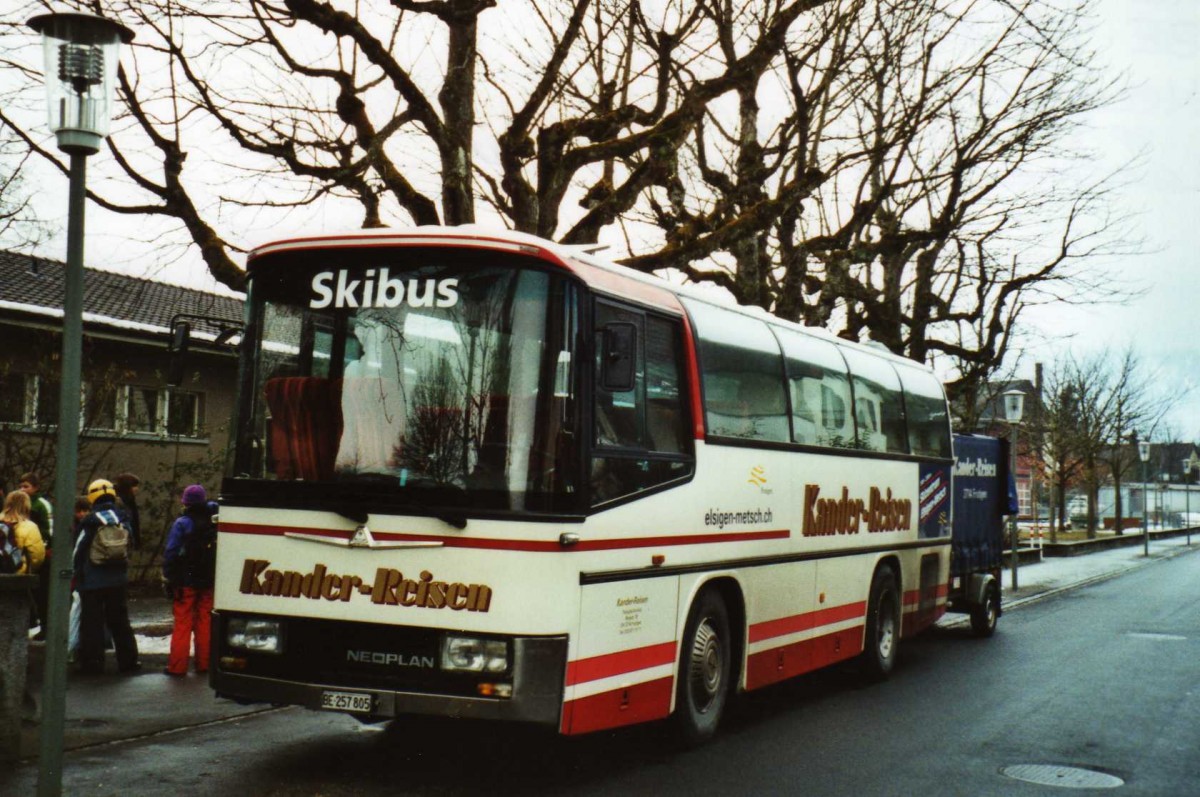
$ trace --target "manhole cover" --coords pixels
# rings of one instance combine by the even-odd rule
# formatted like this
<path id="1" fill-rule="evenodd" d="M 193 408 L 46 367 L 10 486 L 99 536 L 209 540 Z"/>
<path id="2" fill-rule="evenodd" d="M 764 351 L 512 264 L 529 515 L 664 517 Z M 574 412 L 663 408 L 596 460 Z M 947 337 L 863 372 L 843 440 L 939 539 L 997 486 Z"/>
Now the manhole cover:
<path id="1" fill-rule="evenodd" d="M 1000 773 L 1011 778 L 1036 784 L 1078 789 L 1097 788 L 1114 788 L 1124 785 L 1124 781 L 1120 778 L 1106 773 L 1084 768 L 1058 765 L 1024 764 L 1004 767 Z"/>

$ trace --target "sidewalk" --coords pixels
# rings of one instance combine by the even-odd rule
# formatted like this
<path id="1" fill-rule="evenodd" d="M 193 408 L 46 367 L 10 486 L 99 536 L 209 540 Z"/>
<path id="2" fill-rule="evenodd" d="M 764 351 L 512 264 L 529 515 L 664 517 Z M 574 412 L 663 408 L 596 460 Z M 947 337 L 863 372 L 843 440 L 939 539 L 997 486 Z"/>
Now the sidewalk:
<path id="1" fill-rule="evenodd" d="M 117 674 L 112 652 L 106 653 L 106 673 L 102 675 L 83 675 L 70 668 L 68 674 L 64 736 L 64 750 L 74 750 L 196 726 L 268 710 L 266 705 L 242 706 L 228 700 L 217 700 L 208 683 L 208 677 L 191 672 L 184 678 L 174 678 L 163 675 L 173 622 L 171 601 L 164 597 L 130 595 L 128 603 L 130 617 L 137 639 L 142 670 L 132 675 Z M 28 687 L 40 704 L 44 662 L 45 643 L 31 642 L 29 652 Z M 39 727 L 29 722 L 22 729 L 21 754 L 27 761 L 34 761 L 39 745 Z"/>
<path id="2" fill-rule="evenodd" d="M 108 675 L 84 676 L 71 672 L 68 678 L 64 748 L 73 750 L 195 726 L 268 710 L 267 705 L 245 706 L 214 698 L 206 677 L 190 674 L 184 679 L 169 678 L 160 672 L 165 664 L 171 626 L 171 603 L 163 597 L 131 597 L 130 614 L 137 635 L 143 670 L 135 675 L 116 675 L 111 652 L 108 656 Z M 1172 557 L 1200 550 L 1200 534 L 1196 534 L 1189 550 L 1184 537 L 1155 540 L 1151 544 L 1149 558 L 1143 556 L 1141 544 L 1078 556 L 1048 559 L 1035 563 L 1021 562 L 1018 567 L 1019 590 L 1011 590 L 1011 570 L 1005 570 L 1003 578 L 1003 606 L 1007 610 Z M 44 644 L 30 643 L 30 687 L 40 696 Z M 22 741 L 22 755 L 37 753 L 37 727 L 29 726 Z M 948 615 L 938 622 L 940 627 L 952 627 L 969 622 L 966 615 Z"/>

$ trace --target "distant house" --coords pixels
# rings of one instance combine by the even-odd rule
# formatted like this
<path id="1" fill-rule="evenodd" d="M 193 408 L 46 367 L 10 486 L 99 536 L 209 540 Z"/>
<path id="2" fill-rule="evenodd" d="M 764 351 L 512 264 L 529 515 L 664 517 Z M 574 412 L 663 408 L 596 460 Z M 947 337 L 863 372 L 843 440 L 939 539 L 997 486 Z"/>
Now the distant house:
<path id="1" fill-rule="evenodd" d="M 1123 525 L 1138 526 L 1143 516 L 1153 524 L 1180 525 L 1184 522 L 1195 525 L 1200 514 L 1200 491 L 1196 487 L 1200 473 L 1200 451 L 1194 443 L 1151 443 L 1147 463 L 1141 462 L 1136 443 L 1123 446 L 1123 456 L 1132 464 L 1120 486 L 1123 511 Z M 1098 505 L 1102 522 L 1106 528 L 1112 526 L 1116 489 L 1111 483 L 1099 486 Z"/>
<path id="2" fill-rule="evenodd" d="M 126 471 L 137 473 L 143 479 L 142 506 L 162 498 L 145 487 L 197 474 L 209 474 L 211 488 L 217 488 L 215 466 L 226 446 L 233 402 L 237 360 L 233 348 L 217 339 L 223 329 L 236 330 L 243 322 L 243 300 L 92 269 L 84 269 L 84 291 L 81 435 L 77 489 L 82 489 L 90 479 Z M 52 489 L 55 438 L 58 420 L 61 335 L 65 267 L 62 262 L 0 250 L 0 480 L 11 490 L 18 475 L 27 468 L 41 471 L 44 489 Z M 193 335 L 187 376 L 179 389 L 166 386 L 167 346 L 171 321 L 178 313 L 192 316 Z"/>

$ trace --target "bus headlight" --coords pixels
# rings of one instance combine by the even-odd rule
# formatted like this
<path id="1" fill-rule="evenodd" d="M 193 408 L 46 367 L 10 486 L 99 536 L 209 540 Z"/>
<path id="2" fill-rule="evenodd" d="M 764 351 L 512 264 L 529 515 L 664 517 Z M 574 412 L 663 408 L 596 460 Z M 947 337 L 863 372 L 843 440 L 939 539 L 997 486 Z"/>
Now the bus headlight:
<path id="1" fill-rule="evenodd" d="M 283 640 L 281 621 L 250 618 L 231 618 L 226 624 L 226 643 L 230 648 L 249 652 L 277 654 L 283 652 Z"/>
<path id="2" fill-rule="evenodd" d="M 503 673 L 509 668 L 507 641 L 486 639 L 456 635 L 448 635 L 443 638 L 441 653 L 441 668 L 447 671 L 489 673 Z"/>

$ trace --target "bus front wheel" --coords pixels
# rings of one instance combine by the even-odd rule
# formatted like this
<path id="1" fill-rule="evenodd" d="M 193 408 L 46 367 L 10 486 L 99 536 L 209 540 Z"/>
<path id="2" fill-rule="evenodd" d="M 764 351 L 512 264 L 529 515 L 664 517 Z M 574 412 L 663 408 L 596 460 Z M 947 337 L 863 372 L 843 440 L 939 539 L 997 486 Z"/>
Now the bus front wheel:
<path id="1" fill-rule="evenodd" d="M 885 680 L 894 668 L 900 634 L 900 606 L 895 574 L 890 567 L 882 566 L 875 572 L 871 585 L 863 660 L 868 678 L 872 680 Z"/>
<path id="2" fill-rule="evenodd" d="M 732 675 L 731 656 L 731 637 L 728 611 L 722 598 L 712 589 L 701 594 L 693 606 L 684 632 L 676 689 L 675 719 L 685 745 L 696 746 L 709 740 L 715 733 L 729 695 Z"/>

